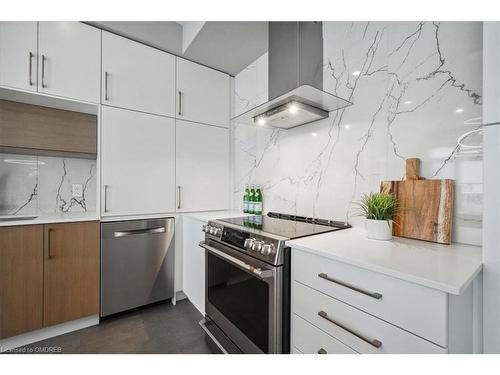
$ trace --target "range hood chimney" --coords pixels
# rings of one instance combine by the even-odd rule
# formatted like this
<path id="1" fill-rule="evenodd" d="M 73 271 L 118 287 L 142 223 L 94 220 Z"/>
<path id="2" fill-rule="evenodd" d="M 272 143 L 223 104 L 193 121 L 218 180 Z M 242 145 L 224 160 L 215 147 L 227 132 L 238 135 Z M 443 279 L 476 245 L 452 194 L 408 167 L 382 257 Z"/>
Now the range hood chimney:
<path id="1" fill-rule="evenodd" d="M 269 61 L 268 96 L 268 102 L 258 106 L 232 119 L 234 121 L 239 123 L 275 127 L 288 129 L 322 119 L 327 118 L 330 112 L 353 104 L 328 92 L 323 91 L 323 49 L 322 22 L 269 22 L 269 46 L 268 57 Z"/>

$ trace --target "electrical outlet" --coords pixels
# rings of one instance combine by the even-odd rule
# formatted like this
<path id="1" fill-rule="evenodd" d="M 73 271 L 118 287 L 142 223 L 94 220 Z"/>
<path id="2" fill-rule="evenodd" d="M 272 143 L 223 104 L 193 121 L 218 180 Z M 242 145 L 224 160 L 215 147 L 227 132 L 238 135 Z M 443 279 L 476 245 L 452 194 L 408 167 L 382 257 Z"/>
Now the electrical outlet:
<path id="1" fill-rule="evenodd" d="M 81 184 L 72 184 L 71 186 L 72 192 L 72 196 L 77 198 L 81 198 L 83 195 L 83 185 Z"/>

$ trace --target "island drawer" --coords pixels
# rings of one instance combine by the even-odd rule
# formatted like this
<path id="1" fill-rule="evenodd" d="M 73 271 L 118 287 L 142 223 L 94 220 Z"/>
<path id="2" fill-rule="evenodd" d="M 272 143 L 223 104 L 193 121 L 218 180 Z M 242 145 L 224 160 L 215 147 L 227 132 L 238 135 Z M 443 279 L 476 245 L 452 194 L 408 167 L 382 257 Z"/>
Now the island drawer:
<path id="1" fill-rule="evenodd" d="M 361 353 L 410 354 L 416 353 L 425 354 L 431 354 L 436 353 L 445 354 L 447 350 L 424 339 L 336 299 L 295 281 L 293 285 L 293 305 L 292 309 L 294 313 L 340 341 L 357 352 Z"/>
<path id="2" fill-rule="evenodd" d="M 351 265 L 300 251 L 294 251 L 292 259 L 293 279 L 318 291 L 377 317 L 435 343 L 443 347 L 447 347 L 447 318 L 448 298 L 446 293 L 416 284 Z"/>

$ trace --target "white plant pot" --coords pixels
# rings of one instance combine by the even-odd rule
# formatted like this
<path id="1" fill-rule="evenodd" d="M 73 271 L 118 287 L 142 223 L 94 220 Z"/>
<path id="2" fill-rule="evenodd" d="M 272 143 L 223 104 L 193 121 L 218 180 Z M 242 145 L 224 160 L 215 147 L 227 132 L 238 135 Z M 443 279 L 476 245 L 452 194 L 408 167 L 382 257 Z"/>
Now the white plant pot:
<path id="1" fill-rule="evenodd" d="M 384 240 L 392 240 L 392 221 L 366 219 L 365 223 L 366 235 L 369 239 Z"/>

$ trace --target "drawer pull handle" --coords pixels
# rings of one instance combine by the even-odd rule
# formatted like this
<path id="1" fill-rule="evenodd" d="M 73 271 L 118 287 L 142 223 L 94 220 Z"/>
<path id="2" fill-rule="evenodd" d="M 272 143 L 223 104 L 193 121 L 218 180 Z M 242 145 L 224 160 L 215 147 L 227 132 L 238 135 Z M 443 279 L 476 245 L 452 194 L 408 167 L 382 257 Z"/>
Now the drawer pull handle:
<path id="1" fill-rule="evenodd" d="M 322 348 L 320 348 L 317 353 L 320 354 L 328 354 L 326 350 Z"/>
<path id="2" fill-rule="evenodd" d="M 350 289 L 358 292 L 376 299 L 380 299 L 382 298 L 382 294 L 377 292 L 370 292 L 349 284 L 332 278 L 328 276 L 328 275 L 324 273 L 322 273 L 318 274 L 318 278 L 319 277 L 334 283 Z"/>
<path id="3" fill-rule="evenodd" d="M 361 334 L 335 321 L 331 318 L 329 317 L 327 313 L 323 311 L 319 311 L 318 314 L 319 316 L 346 331 L 366 342 L 371 345 L 377 348 L 379 348 L 382 346 L 382 342 L 376 339 L 371 339 L 367 338 Z"/>

